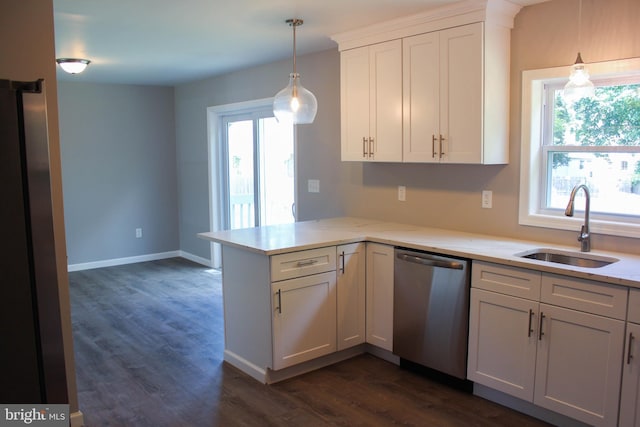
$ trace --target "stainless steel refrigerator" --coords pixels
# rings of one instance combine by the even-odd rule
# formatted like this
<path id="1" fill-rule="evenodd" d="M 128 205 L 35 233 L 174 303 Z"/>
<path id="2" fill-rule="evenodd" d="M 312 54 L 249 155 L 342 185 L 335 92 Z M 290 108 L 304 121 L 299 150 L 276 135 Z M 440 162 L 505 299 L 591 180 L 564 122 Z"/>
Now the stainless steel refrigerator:
<path id="1" fill-rule="evenodd" d="M 54 242 L 50 178 L 45 89 L 44 81 L 22 82 L 0 79 L 0 300 L 0 403 L 37 403 L 67 404 L 68 400 Z"/>

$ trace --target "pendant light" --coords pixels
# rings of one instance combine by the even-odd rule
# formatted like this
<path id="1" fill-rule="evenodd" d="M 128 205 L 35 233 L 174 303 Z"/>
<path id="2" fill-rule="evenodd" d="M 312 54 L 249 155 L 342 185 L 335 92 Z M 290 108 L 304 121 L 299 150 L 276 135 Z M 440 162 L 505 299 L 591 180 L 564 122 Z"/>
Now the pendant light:
<path id="1" fill-rule="evenodd" d="M 70 74 L 77 74 L 83 72 L 91 61 L 86 59 L 72 58 L 57 58 L 56 61 L 64 71 Z"/>
<path id="2" fill-rule="evenodd" d="M 569 101 L 585 97 L 592 97 L 595 92 L 594 86 L 589 77 L 589 74 L 582 59 L 580 51 L 578 52 L 576 60 L 572 68 L 568 83 L 564 86 L 564 95 Z M 578 45 L 582 44 L 581 43 L 582 7 L 582 0 L 579 1 L 578 24 Z"/>
<path id="3" fill-rule="evenodd" d="M 294 124 L 307 124 L 313 122 L 317 112 L 317 101 L 313 93 L 303 87 L 300 82 L 300 76 L 296 70 L 296 27 L 303 24 L 303 19 L 287 19 L 286 23 L 290 25 L 293 29 L 293 71 L 289 77 L 289 84 L 284 89 L 277 93 L 274 99 L 273 106 L 274 114 L 279 122 L 291 122 Z"/>

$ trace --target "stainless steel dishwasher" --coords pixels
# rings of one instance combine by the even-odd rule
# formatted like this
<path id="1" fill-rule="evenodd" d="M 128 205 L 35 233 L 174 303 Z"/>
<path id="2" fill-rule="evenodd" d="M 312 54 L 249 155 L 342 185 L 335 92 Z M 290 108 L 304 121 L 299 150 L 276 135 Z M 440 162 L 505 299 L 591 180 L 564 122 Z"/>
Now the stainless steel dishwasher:
<path id="1" fill-rule="evenodd" d="M 469 260 L 454 258 L 423 252 L 396 248 L 394 262 L 394 298 L 393 353 L 405 360 L 462 379 L 466 379 L 466 372 L 470 281 Z"/>

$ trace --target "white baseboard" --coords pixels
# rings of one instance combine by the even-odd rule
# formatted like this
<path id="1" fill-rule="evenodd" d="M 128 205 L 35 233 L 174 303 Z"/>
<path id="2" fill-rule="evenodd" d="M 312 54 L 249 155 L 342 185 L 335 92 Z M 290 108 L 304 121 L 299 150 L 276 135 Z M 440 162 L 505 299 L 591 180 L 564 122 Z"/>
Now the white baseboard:
<path id="1" fill-rule="evenodd" d="M 228 363 L 242 371 L 258 381 L 262 383 L 267 383 L 267 373 L 265 369 L 258 366 L 249 361 L 233 352 L 229 350 L 225 349 L 224 352 L 224 361 Z"/>
<path id="2" fill-rule="evenodd" d="M 78 411 L 71 413 L 69 419 L 70 417 L 70 427 L 80 427 L 84 426 L 84 419 L 83 414 L 82 412 L 78 410 Z"/>
<path id="3" fill-rule="evenodd" d="M 187 259 L 196 263 L 210 267 L 212 264 L 210 260 L 195 255 L 181 250 L 167 252 L 120 258 L 83 263 L 73 264 L 68 264 L 68 271 L 71 272 L 99 268 L 115 266 L 142 262 L 158 260 L 169 258 L 180 257 Z"/>
<path id="4" fill-rule="evenodd" d="M 68 270 L 69 272 L 85 270 L 97 268 L 107 267 L 142 262 L 157 260 L 181 256 L 180 251 L 172 251 L 166 252 L 129 257 L 112 259 L 85 263 L 73 264 L 68 265 Z"/>
<path id="5" fill-rule="evenodd" d="M 182 251 L 179 251 L 181 257 L 196 263 L 212 268 L 212 264 L 211 260 L 201 257 L 195 255 L 181 250 Z"/>

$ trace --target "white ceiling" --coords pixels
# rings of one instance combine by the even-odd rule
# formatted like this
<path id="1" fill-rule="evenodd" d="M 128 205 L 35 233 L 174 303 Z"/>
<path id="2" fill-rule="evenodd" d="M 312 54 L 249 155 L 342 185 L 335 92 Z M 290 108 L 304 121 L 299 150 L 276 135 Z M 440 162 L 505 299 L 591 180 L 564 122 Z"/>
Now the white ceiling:
<path id="1" fill-rule="evenodd" d="M 84 73 L 71 76 L 58 69 L 58 79 L 68 81 L 161 85 L 173 85 L 292 57 L 292 29 L 284 22 L 288 18 L 304 18 L 304 25 L 297 28 L 297 51 L 299 55 L 329 49 L 337 45 L 330 39 L 331 35 L 451 3 L 458 0 L 111 0 L 54 0 L 56 57 L 73 57 L 90 59 L 92 63 Z M 545 0 L 510 0 L 522 6 Z"/>

